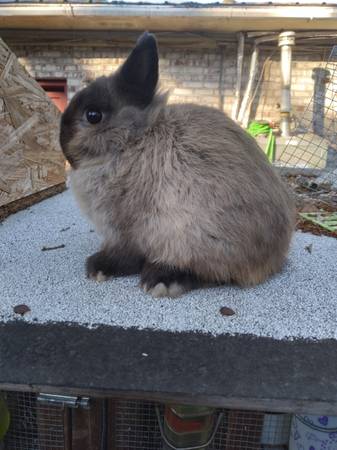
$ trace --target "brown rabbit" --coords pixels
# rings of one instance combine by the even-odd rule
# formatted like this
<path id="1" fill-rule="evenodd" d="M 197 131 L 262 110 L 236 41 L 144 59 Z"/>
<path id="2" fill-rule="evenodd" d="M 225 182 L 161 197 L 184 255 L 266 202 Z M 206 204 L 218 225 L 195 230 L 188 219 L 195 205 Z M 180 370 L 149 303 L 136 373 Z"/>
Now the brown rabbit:
<path id="1" fill-rule="evenodd" d="M 87 259 L 86 268 L 88 277 L 98 280 L 141 272 L 142 289 L 156 297 L 165 296 L 175 297 L 192 288 L 206 284 L 234 282 L 242 286 L 256 285 L 281 269 L 287 253 L 294 225 L 294 210 L 293 203 L 283 184 L 252 137 L 219 110 L 194 104 L 167 105 L 167 96 L 157 92 L 158 72 L 158 55 L 155 36 L 144 32 L 125 62 L 115 74 L 97 79 L 73 98 L 62 117 L 60 141 L 65 155 L 72 167 L 71 185 L 81 208 L 93 222 L 104 239 L 101 250 Z"/>

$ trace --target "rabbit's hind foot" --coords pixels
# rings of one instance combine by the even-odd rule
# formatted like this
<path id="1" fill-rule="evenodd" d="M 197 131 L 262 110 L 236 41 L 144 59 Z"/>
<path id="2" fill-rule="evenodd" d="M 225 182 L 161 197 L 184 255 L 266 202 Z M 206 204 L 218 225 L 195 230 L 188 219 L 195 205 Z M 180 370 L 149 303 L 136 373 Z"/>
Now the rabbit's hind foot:
<path id="1" fill-rule="evenodd" d="M 198 283 L 196 277 L 188 271 L 182 271 L 176 268 L 159 264 L 145 263 L 145 264 L 141 273 L 141 286 L 145 292 L 156 298 L 167 297 L 174 298 L 178 297 L 192 289 L 198 287 Z"/>

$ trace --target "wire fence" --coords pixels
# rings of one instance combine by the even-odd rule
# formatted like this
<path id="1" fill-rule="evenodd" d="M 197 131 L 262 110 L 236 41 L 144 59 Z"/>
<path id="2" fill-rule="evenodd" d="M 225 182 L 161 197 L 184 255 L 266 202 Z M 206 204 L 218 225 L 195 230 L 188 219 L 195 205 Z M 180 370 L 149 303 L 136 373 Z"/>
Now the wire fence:
<path id="1" fill-rule="evenodd" d="M 314 69 L 314 92 L 301 117 L 298 121 L 294 134 L 290 139 L 275 164 L 288 168 L 298 169 L 300 172 L 314 175 L 316 178 L 315 182 L 308 185 L 308 188 L 317 189 L 318 186 L 324 188 L 337 190 L 337 46 L 334 46 L 326 64 L 324 67 Z"/>

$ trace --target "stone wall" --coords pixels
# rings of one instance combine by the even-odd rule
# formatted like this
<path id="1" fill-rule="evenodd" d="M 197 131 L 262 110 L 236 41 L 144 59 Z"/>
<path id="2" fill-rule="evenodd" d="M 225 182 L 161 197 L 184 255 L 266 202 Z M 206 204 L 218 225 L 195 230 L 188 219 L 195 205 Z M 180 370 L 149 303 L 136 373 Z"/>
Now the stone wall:
<path id="1" fill-rule="evenodd" d="M 161 52 L 160 68 L 162 86 L 172 91 L 170 102 L 196 102 L 202 104 L 222 108 L 226 113 L 231 113 L 234 97 L 234 91 L 236 75 L 236 47 L 229 51 L 222 49 L 197 51 L 168 49 L 163 48 Z M 55 47 L 20 46 L 12 48 L 34 78 L 67 78 L 68 94 L 69 99 L 80 89 L 97 76 L 110 74 L 121 64 L 128 53 L 128 49 L 113 49 L 93 47 L 71 47 L 65 48 Z M 265 52 L 261 54 L 258 76 L 261 82 L 252 105 L 252 118 L 279 121 L 280 85 L 279 53 L 277 48 L 274 52 Z M 318 53 L 299 53 L 294 54 L 292 95 L 293 101 L 293 113 L 295 117 L 302 114 L 313 93 L 313 69 L 319 67 L 327 56 L 326 54 L 314 56 Z M 243 89 L 247 80 L 249 61 L 249 51 L 245 58 L 245 66 L 243 80 Z"/>

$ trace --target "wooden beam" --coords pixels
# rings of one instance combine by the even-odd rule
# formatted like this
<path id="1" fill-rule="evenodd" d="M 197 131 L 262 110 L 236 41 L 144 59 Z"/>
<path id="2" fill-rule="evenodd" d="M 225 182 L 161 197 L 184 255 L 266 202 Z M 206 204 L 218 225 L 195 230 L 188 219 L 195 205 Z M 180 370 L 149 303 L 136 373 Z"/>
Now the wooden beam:
<path id="1" fill-rule="evenodd" d="M 80 47 L 85 46 L 112 47 L 125 48 L 132 47 L 139 36 L 139 31 L 128 32 L 79 30 L 42 30 L 4 29 L 0 31 L 1 37 L 10 45 L 33 45 L 46 46 L 50 45 L 57 46 L 73 46 Z M 158 31 L 156 36 L 161 47 L 166 47 L 188 49 L 201 49 L 205 48 L 210 49 L 214 48 L 225 43 L 236 43 L 236 38 L 235 34 L 218 33 L 162 32 Z"/>

